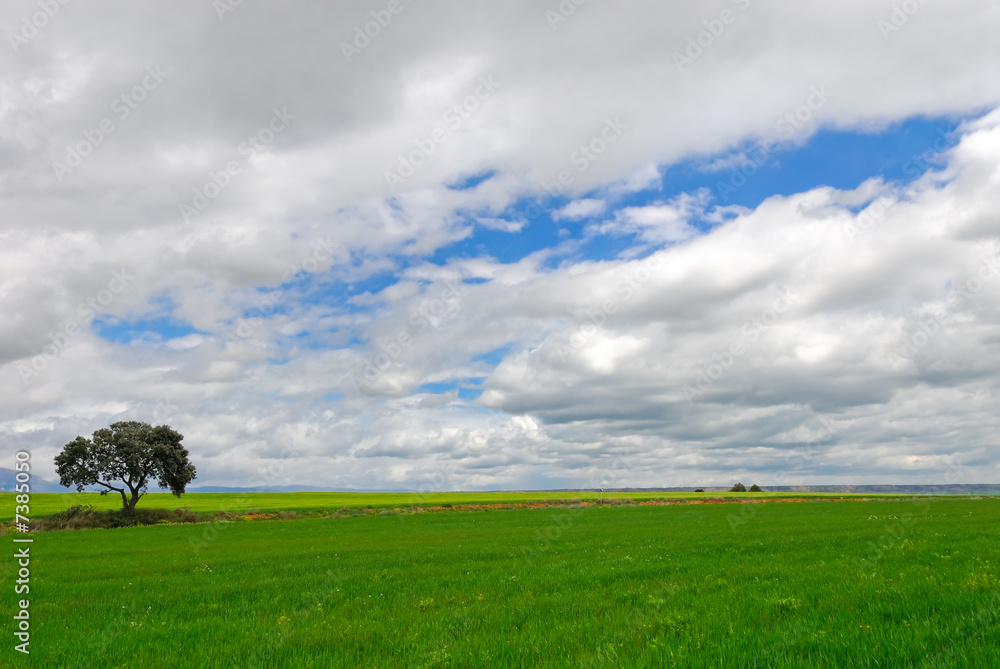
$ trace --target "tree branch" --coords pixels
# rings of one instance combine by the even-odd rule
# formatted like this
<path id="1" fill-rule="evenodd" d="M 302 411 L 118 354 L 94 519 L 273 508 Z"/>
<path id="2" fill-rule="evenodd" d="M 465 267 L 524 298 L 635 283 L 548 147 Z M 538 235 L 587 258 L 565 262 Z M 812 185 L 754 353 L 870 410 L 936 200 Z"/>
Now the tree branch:
<path id="1" fill-rule="evenodd" d="M 96 483 L 105 487 L 111 490 L 112 490 L 116 491 L 120 493 L 124 492 L 124 489 L 114 487 L 102 481 L 97 480 Z"/>

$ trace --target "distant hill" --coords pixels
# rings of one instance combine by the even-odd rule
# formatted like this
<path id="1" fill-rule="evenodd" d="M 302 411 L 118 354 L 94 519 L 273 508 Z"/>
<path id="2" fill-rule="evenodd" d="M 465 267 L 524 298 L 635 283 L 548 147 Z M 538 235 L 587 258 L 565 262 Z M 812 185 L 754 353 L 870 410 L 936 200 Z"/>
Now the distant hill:
<path id="1" fill-rule="evenodd" d="M 257 487 L 236 487 L 214 486 L 187 487 L 186 493 L 200 493 L 275 492 L 323 492 L 332 491 L 328 488 L 311 486 L 291 486 Z M 76 492 L 76 488 L 66 488 L 54 482 L 32 475 L 30 481 L 32 492 Z M 0 468 L 0 492 L 14 491 L 16 471 L 8 468 Z M 166 489 L 159 489 L 153 481 L 148 492 L 170 492 Z M 97 492 L 102 489 L 96 485 L 84 489 L 90 492 Z"/>
<path id="2" fill-rule="evenodd" d="M 761 486 L 762 491 L 767 492 L 835 493 L 885 494 L 1000 494 L 1000 484 L 987 484 L 899 485 L 878 484 L 874 485 L 824 485 L 802 486 Z M 695 487 L 674 487 L 670 488 L 604 488 L 605 492 L 691 492 Z M 707 486 L 700 486 L 705 492 L 727 492 L 730 486 L 719 487 Z M 597 489 L 581 490 L 581 492 L 596 492 Z M 754 482 L 748 479 L 744 485 L 750 485 Z"/>
<path id="3" fill-rule="evenodd" d="M 269 492 L 336 492 L 328 488 L 309 486 L 301 486 L 292 485 L 288 486 L 258 487 L 240 487 L 208 486 L 188 487 L 185 493 L 235 493 L 258 492 L 262 493 Z"/>
<path id="4" fill-rule="evenodd" d="M 777 492 L 811 492 L 882 493 L 927 494 L 1000 494 L 1000 484 L 943 484 L 941 485 L 844 485 L 788 487 L 764 487 L 765 490 Z"/>
<path id="5" fill-rule="evenodd" d="M 762 491 L 771 492 L 890 494 L 1000 494 L 1000 484 L 908 485 L 886 485 L 827 485 L 805 486 L 762 486 Z M 413 492 L 403 489 L 353 490 L 311 486 L 290 485 L 269 487 L 237 487 L 211 486 L 189 487 L 187 493 L 282 492 Z M 597 492 L 601 489 L 572 488 L 567 489 L 497 490 L 437 491 L 441 492 L 526 492 L 535 493 L 558 492 Z M 691 492 L 695 487 L 661 487 L 659 488 L 605 488 L 604 492 Z M 719 487 L 701 486 L 707 492 L 727 492 L 730 486 Z"/>
<path id="6" fill-rule="evenodd" d="M 1000 484 L 906 485 L 886 485 L 825 485 L 803 486 L 761 486 L 764 492 L 890 494 L 990 494 L 1000 495 Z M 344 489 L 334 490 L 328 487 L 297 485 L 254 487 L 201 486 L 187 488 L 187 493 L 249 493 L 308 492 L 412 492 L 404 489 L 350 490 Z M 75 492 L 75 488 L 64 488 L 58 484 L 32 475 L 31 480 L 31 492 Z M 694 486 L 684 487 L 630 488 L 605 488 L 604 492 L 690 492 L 694 490 Z M 566 489 L 513 490 L 507 491 L 496 490 L 444 491 L 439 492 L 598 492 L 599 489 L 570 488 Z M 14 470 L 0 467 L 0 492 L 13 491 L 16 483 Z M 700 486 L 707 492 L 726 492 L 730 486 Z M 155 481 L 149 492 L 169 492 L 155 488 Z M 97 486 L 90 491 L 98 491 Z M 750 485 L 752 480 L 744 483 Z"/>
<path id="7" fill-rule="evenodd" d="M 72 489 L 65 488 L 54 482 L 48 481 L 32 474 L 30 480 L 30 488 L 31 492 L 68 492 Z M 17 484 L 16 477 L 17 471 L 7 468 L 0 468 L 0 491 L 14 491 Z"/>

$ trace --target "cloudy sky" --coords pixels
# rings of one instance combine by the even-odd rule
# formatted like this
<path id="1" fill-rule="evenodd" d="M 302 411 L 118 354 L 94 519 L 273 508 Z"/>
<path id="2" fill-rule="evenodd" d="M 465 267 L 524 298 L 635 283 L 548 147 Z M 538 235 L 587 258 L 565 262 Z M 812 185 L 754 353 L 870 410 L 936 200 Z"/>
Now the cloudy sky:
<path id="1" fill-rule="evenodd" d="M 263 1 L 87 2 L 11 0 L 0 13 L 0 365 L 0 453 L 31 449 L 37 475 L 54 479 L 52 458 L 67 441 L 121 419 L 168 423 L 183 434 L 204 486 L 312 485 L 333 489 L 468 489 L 762 484 L 1000 482 L 1000 6 L 988 0 L 851 0 L 823 4 L 757 0 L 690 2 L 510 1 L 500 3 L 411 0 L 276 3 Z"/>

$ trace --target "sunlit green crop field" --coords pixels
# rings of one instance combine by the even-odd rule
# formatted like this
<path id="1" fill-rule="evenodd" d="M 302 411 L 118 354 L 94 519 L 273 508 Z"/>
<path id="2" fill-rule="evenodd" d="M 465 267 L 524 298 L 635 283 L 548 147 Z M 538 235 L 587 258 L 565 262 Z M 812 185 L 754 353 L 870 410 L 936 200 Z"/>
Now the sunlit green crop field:
<path id="1" fill-rule="evenodd" d="M 0 625 L 8 642 L 0 653 L 2 667 L 816 667 L 997 667 L 1000 600 L 1000 499 L 921 499 L 907 500 L 523 509 L 176 525 L 35 534 L 31 567 L 32 657 L 13 652 L 9 593 Z M 2 560 L 3 583 L 13 583 L 11 549 Z"/>
<path id="2" fill-rule="evenodd" d="M 756 498 L 891 498 L 900 495 L 855 495 L 839 493 L 744 493 L 584 492 L 503 492 L 391 493 L 337 492 L 267 493 L 187 493 L 178 498 L 168 493 L 149 493 L 141 499 L 138 507 L 172 509 L 184 506 L 198 513 L 221 511 L 244 512 L 251 510 L 268 511 L 320 511 L 344 508 L 396 508 L 401 507 L 469 504 L 526 503 L 557 499 L 591 501 L 600 499 L 669 499 Z M 74 505 L 91 505 L 96 509 L 111 510 L 122 508 L 121 499 L 117 493 L 106 496 L 95 493 L 32 493 L 30 510 L 33 517 L 62 511 Z M 14 518 L 15 493 L 0 493 L 0 521 L 8 522 Z"/>

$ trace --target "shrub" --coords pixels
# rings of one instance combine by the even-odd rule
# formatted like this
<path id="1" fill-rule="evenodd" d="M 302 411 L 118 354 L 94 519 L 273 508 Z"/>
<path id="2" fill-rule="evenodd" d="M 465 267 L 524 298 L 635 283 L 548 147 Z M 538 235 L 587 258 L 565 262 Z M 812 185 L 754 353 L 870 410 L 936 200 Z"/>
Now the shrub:
<path id="1" fill-rule="evenodd" d="M 706 491 L 702 488 L 697 488 L 693 491 L 697 493 L 702 493 Z"/>
<path id="2" fill-rule="evenodd" d="M 188 509 L 177 509 L 173 511 L 165 509 L 137 509 L 130 512 L 125 510 L 105 511 L 95 510 L 91 505 L 78 505 L 70 507 L 64 511 L 38 518 L 34 528 L 40 531 L 86 529 L 108 529 L 172 523 L 191 523 L 199 521 L 199 517 Z"/>
<path id="3" fill-rule="evenodd" d="M 198 522 L 199 518 L 198 515 L 187 507 L 175 509 L 175 515 L 176 517 L 174 522 L 189 523 L 193 523 Z"/>
<path id="4" fill-rule="evenodd" d="M 746 492 L 747 490 L 745 486 L 741 482 L 737 482 L 728 492 Z"/>
<path id="5" fill-rule="evenodd" d="M 756 484 L 754 484 L 750 487 L 749 492 L 762 492 L 762 489 Z"/>

